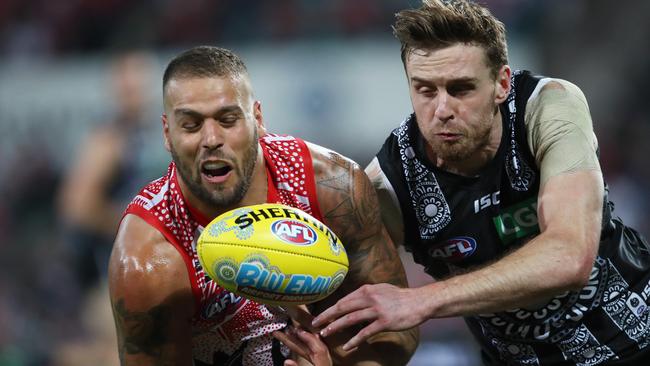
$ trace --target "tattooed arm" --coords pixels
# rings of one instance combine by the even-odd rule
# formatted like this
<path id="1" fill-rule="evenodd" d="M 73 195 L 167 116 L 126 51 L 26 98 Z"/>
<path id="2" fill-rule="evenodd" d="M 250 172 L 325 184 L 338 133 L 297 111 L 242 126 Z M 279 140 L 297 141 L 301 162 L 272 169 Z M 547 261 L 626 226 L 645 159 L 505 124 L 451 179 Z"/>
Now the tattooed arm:
<path id="1" fill-rule="evenodd" d="M 163 235 L 137 216 L 127 215 L 120 225 L 109 264 L 109 284 L 111 301 L 118 339 L 118 348 L 121 365 L 192 365 L 190 320 L 194 305 L 186 268 L 183 260 L 175 248 L 166 241 Z"/>
<path id="2" fill-rule="evenodd" d="M 316 177 L 317 191 L 320 208 L 325 222 L 340 238 L 346 249 L 349 261 L 349 272 L 344 282 L 336 292 L 313 307 L 312 311 L 317 314 L 336 303 L 340 298 L 368 284 L 388 283 L 401 288 L 408 286 L 405 273 L 398 254 L 381 221 L 377 197 L 372 185 L 362 169 L 354 162 L 334 152 L 310 143 L 310 147 Z M 344 359 L 337 359 L 338 355 L 334 355 L 335 361 L 345 364 L 357 363 L 366 365 L 377 364 L 393 365 L 406 364 L 417 347 L 418 337 L 417 327 L 401 332 L 380 333 L 372 337 L 356 351 L 351 353 L 344 353 Z M 350 333 L 331 336 L 327 340 L 334 349 L 335 353 L 342 353 L 340 347 L 350 335 L 355 333 L 355 329 L 350 329 Z"/>

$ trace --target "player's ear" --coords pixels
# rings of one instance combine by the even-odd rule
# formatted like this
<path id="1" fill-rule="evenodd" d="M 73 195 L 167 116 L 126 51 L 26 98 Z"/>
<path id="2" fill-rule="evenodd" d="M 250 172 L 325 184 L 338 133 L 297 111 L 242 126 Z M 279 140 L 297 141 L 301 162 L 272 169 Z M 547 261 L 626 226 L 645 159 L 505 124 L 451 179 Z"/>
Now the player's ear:
<path id="1" fill-rule="evenodd" d="M 256 125 L 256 127 L 258 131 L 258 136 L 261 137 L 265 135 L 267 133 L 266 128 L 264 125 L 263 116 L 261 106 L 261 102 L 257 100 L 255 100 L 253 106 L 253 113 Z"/>
<path id="2" fill-rule="evenodd" d="M 161 117 L 161 120 L 163 129 L 164 145 L 167 151 L 171 151 L 170 143 L 169 138 L 169 124 L 167 115 L 164 112 Z"/>
<path id="3" fill-rule="evenodd" d="M 507 65 L 503 65 L 497 73 L 495 83 L 495 104 L 501 104 L 506 100 L 511 88 L 511 76 L 512 72 L 510 67 Z"/>

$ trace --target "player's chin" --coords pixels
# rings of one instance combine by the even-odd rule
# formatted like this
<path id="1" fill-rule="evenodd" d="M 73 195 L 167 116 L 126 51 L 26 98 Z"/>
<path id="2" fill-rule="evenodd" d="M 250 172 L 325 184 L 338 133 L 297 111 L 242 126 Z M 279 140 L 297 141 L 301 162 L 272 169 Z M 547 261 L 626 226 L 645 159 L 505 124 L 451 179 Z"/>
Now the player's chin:
<path id="1" fill-rule="evenodd" d="M 237 203 L 241 199 L 237 197 L 236 191 L 235 187 L 227 187 L 221 186 L 216 188 L 213 186 L 207 189 L 211 198 L 212 203 L 216 204 L 219 206 L 231 206 Z"/>

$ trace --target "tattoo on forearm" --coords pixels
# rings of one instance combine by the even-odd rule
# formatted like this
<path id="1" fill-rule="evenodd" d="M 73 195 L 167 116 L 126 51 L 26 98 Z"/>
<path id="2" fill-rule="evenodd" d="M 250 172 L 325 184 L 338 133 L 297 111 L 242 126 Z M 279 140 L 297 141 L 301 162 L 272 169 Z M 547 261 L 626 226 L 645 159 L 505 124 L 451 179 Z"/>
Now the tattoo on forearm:
<path id="1" fill-rule="evenodd" d="M 375 282 L 386 282 L 401 286 L 406 286 L 406 278 L 397 252 L 382 227 L 378 201 L 373 186 L 361 169 L 339 155 L 331 152 L 328 158 L 333 164 L 330 174 L 318 180 L 317 184 L 328 193 L 328 198 L 331 203 L 323 213 L 324 219 L 330 224 L 346 246 L 350 263 L 350 272 L 348 276 L 352 279 L 357 278 L 370 279 Z M 350 282 L 350 286 L 357 285 Z"/>
<path id="2" fill-rule="evenodd" d="M 154 358 L 162 359 L 165 344 L 169 343 L 165 333 L 171 321 L 171 310 L 168 306 L 162 305 L 156 306 L 145 312 L 133 311 L 129 311 L 125 305 L 124 299 L 119 299 L 113 306 L 118 338 L 118 343 L 120 360 L 124 362 L 125 354 L 145 354 Z"/>
<path id="3" fill-rule="evenodd" d="M 332 152 L 329 156 L 330 161 L 337 167 L 332 170 L 332 175 L 325 177 L 317 182 L 320 186 L 325 187 L 332 191 L 333 201 L 337 203 L 323 215 L 326 220 L 339 221 L 344 219 L 345 225 L 338 225 L 345 228 L 346 232 L 341 232 L 339 236 L 347 236 L 348 232 L 353 233 L 363 233 L 369 236 L 374 234 L 373 230 L 378 228 L 375 215 L 370 215 L 367 213 L 378 212 L 376 207 L 372 207 L 372 196 L 369 194 L 373 188 L 369 182 L 356 176 L 363 173 L 358 172 L 355 174 L 354 167 L 350 162 L 338 154 Z"/>

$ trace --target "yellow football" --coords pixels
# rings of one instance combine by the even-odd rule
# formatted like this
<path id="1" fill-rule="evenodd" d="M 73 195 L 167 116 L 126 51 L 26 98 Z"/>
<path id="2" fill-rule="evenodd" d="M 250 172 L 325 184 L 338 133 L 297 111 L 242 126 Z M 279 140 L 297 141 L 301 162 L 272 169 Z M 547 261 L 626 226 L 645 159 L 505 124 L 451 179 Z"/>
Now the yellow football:
<path id="1" fill-rule="evenodd" d="M 280 204 L 259 204 L 235 209 L 217 217 L 204 228 L 197 241 L 197 251 L 199 259 L 206 273 L 221 286 L 227 290 L 258 302 L 271 305 L 305 304 L 321 300 L 329 295 L 343 282 L 348 270 L 348 259 L 344 247 L 334 232 L 321 222 L 302 210 Z"/>

